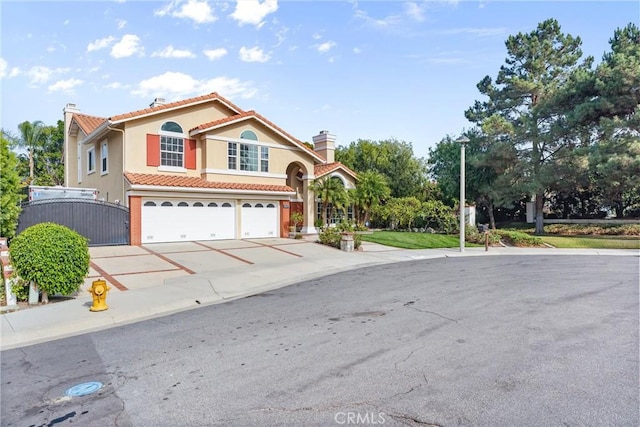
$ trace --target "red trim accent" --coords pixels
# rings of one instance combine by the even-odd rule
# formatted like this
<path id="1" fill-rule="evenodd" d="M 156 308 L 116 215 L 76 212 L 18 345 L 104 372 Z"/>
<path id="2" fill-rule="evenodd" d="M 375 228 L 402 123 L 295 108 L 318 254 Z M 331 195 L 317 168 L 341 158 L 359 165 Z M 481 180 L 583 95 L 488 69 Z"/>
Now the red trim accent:
<path id="1" fill-rule="evenodd" d="M 130 246 L 141 246 L 141 207 L 142 205 L 141 200 L 142 200 L 141 196 L 129 196 L 130 224 Z"/>
<path id="2" fill-rule="evenodd" d="M 160 166 L 160 135 L 147 134 L 146 140 L 147 148 L 147 166 Z"/>
<path id="3" fill-rule="evenodd" d="M 185 139 L 185 169 L 196 169 L 196 140 L 192 139 Z"/>
<path id="4" fill-rule="evenodd" d="M 289 232 L 290 212 L 291 214 L 290 208 L 291 202 L 284 200 L 280 200 L 280 237 L 285 238 L 289 236 Z"/>

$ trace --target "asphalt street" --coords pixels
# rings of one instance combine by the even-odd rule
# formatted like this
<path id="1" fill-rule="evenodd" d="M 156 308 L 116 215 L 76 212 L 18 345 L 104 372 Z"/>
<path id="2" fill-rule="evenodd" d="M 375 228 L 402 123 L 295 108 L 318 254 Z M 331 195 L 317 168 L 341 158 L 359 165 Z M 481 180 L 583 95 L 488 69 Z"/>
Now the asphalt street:
<path id="1" fill-rule="evenodd" d="M 490 426 L 639 425 L 639 262 L 637 257 L 611 256 L 546 256 L 542 255 L 430 259 L 372 267 L 317 279 L 247 298 L 94 333 L 1 352 L 1 426 L 60 426 L 70 424 L 86 426 L 288 426 L 393 425 Z M 99 381 L 104 387 L 86 396 L 70 397 L 64 393 L 75 385 Z"/>

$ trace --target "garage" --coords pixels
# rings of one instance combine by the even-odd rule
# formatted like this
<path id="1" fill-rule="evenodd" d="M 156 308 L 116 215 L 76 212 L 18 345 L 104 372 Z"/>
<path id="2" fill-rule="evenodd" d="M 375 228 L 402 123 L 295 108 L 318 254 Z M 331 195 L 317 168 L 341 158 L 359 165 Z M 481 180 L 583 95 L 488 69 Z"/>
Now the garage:
<path id="1" fill-rule="evenodd" d="M 279 237 L 279 228 L 277 202 L 273 201 L 243 201 L 241 206 L 241 238 L 256 238 Z"/>
<path id="2" fill-rule="evenodd" d="M 217 200 L 169 200 L 147 199 L 142 202 L 141 235 L 142 243 L 152 243 L 186 241 L 235 239 L 236 222 L 235 217 L 235 210 L 233 201 Z"/>

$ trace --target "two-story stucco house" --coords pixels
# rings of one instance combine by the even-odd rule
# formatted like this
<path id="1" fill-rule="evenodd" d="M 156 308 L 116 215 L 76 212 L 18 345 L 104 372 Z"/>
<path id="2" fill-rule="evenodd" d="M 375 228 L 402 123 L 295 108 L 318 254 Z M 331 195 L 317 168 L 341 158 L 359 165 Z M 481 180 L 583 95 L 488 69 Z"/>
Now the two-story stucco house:
<path id="1" fill-rule="evenodd" d="M 334 160 L 335 136 L 325 131 L 313 137 L 315 151 L 255 111 L 245 111 L 216 93 L 168 103 L 157 97 L 148 108 L 105 118 L 81 114 L 74 104 L 68 104 L 64 110 L 65 132 L 65 184 L 69 187 L 97 188 L 99 199 L 128 206 L 130 214 L 130 244 L 137 245 L 145 243 L 270 237 L 287 237 L 290 213 L 297 210 L 304 214 L 303 233 L 315 233 L 314 220 L 319 215 L 318 202 L 310 188 L 314 179 L 327 176 L 340 178 L 346 188 L 353 188 L 357 178 L 353 172 Z"/>

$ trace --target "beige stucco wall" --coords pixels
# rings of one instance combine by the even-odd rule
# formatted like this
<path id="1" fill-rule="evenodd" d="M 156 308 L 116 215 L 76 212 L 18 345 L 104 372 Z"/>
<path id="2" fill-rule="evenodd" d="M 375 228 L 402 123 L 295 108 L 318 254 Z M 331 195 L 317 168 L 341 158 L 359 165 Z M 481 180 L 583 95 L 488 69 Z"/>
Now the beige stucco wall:
<path id="1" fill-rule="evenodd" d="M 103 138 L 81 145 L 82 173 L 83 178 L 80 186 L 87 188 L 96 188 L 98 191 L 98 199 L 102 199 L 106 201 L 113 202 L 117 200 L 124 204 L 124 180 L 122 172 L 122 133 L 115 131 L 111 131 Z M 107 173 L 102 173 L 101 166 L 101 146 L 104 141 L 107 141 L 108 148 L 107 169 Z M 88 150 L 92 147 L 94 148 L 96 165 L 94 173 L 88 173 L 87 167 L 88 163 Z"/>
<path id="2" fill-rule="evenodd" d="M 286 185 L 286 179 L 287 169 L 291 163 L 297 162 L 303 166 L 307 175 L 313 170 L 313 159 L 310 155 L 289 141 L 263 125 L 255 119 L 249 119 L 239 123 L 209 132 L 210 139 L 203 138 L 202 146 L 206 147 L 206 155 L 203 167 L 206 171 L 206 178 L 211 181 L 226 182 L 257 183 Z M 269 149 L 269 172 L 265 174 L 257 172 L 248 173 L 244 171 L 228 169 L 228 141 L 242 142 L 259 145 L 266 145 Z M 245 140 L 239 141 L 240 134 L 246 130 L 251 130 L 257 135 L 258 141 Z M 270 175 L 279 175 L 276 178 Z"/>
<path id="3" fill-rule="evenodd" d="M 207 103 L 159 114 L 152 116 L 133 120 L 125 123 L 126 139 L 126 151 L 125 155 L 127 171 L 131 172 L 155 174 L 160 173 L 157 167 L 146 166 L 146 134 L 158 134 L 163 123 L 167 121 L 174 121 L 182 127 L 187 138 L 190 129 L 202 124 L 227 117 L 229 113 L 224 106 L 217 103 Z M 202 157 L 201 142 L 197 141 L 196 165 L 202 165 Z M 194 170 L 186 170 L 182 175 L 199 177 L 201 172 L 199 166 Z"/>

